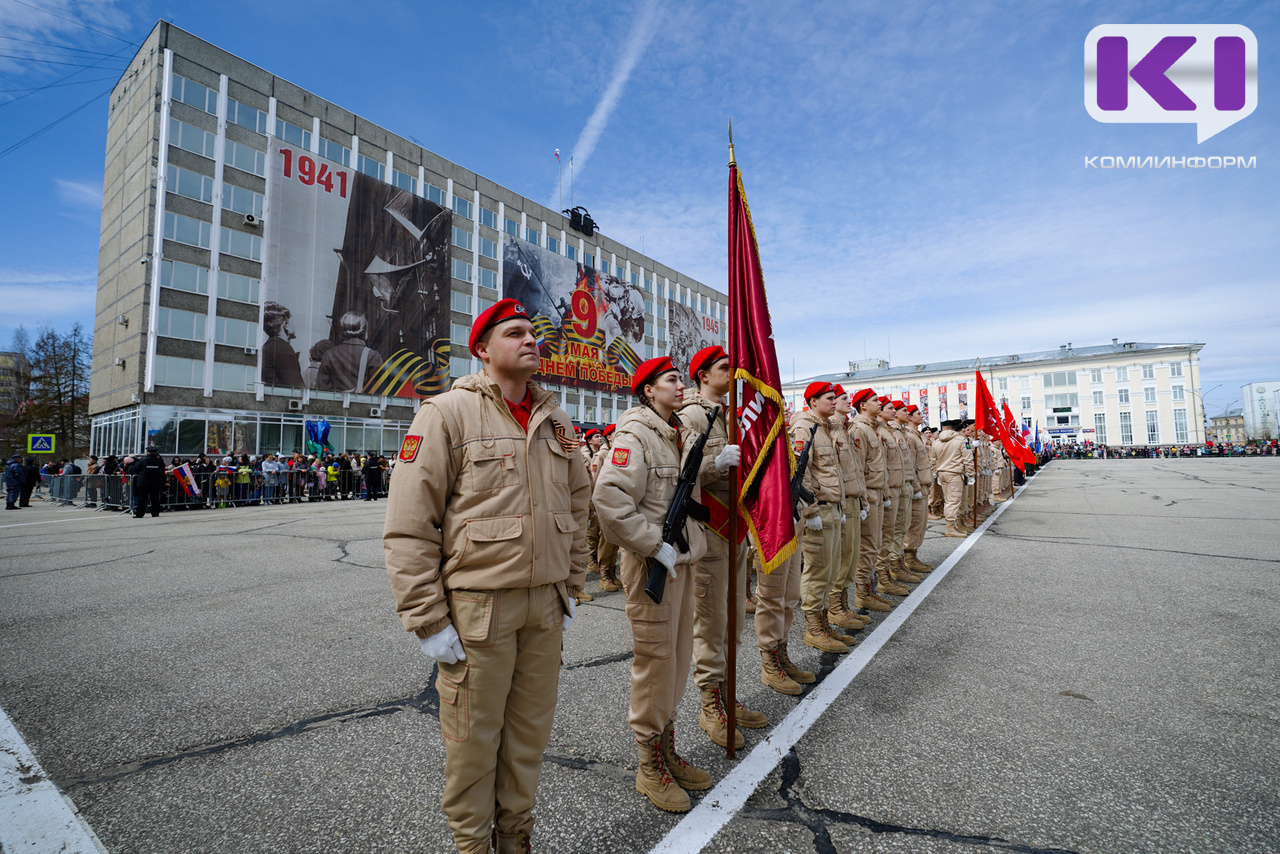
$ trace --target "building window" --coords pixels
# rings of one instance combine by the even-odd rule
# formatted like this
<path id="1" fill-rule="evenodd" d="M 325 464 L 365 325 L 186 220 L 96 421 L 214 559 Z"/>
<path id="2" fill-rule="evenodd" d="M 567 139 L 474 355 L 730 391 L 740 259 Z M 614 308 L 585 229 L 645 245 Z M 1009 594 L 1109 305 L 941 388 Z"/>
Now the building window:
<path id="1" fill-rule="evenodd" d="M 465 325 L 455 323 L 451 323 L 451 343 L 464 346 L 468 346 L 470 333 L 470 328 Z"/>
<path id="2" fill-rule="evenodd" d="M 1090 379 L 1091 383 L 1098 384 L 1102 383 L 1102 369 L 1090 369 Z"/>
<path id="3" fill-rule="evenodd" d="M 453 211 L 458 215 L 469 219 L 473 219 L 472 209 L 473 203 L 455 194 L 453 198 Z"/>
<path id="4" fill-rule="evenodd" d="M 1133 445 L 1131 415 L 1129 412 L 1120 412 L 1121 442 L 1122 445 Z"/>
<path id="5" fill-rule="evenodd" d="M 633 271 L 630 275 L 630 281 L 633 286 L 639 286 L 639 275 Z"/>
<path id="6" fill-rule="evenodd" d="M 311 146 L 311 132 L 277 117 L 275 136 L 298 147 L 309 151 Z"/>
<path id="7" fill-rule="evenodd" d="M 481 267 L 479 273 L 479 284 L 484 287 L 494 290 L 498 290 L 498 280 L 496 271 Z"/>
<path id="8" fill-rule="evenodd" d="M 393 185 L 416 195 L 417 189 L 417 179 L 409 174 L 393 169 Z"/>
<path id="9" fill-rule="evenodd" d="M 583 260 L 585 265 L 588 267 L 595 267 L 595 256 L 590 253 L 586 253 Z"/>
<path id="10" fill-rule="evenodd" d="M 252 235 L 222 227 L 221 231 L 220 248 L 221 253 L 243 258 L 254 261 L 261 261 L 261 250 L 262 238 L 256 235 Z"/>
<path id="11" fill-rule="evenodd" d="M 173 76 L 172 99 L 192 106 L 215 116 L 217 111 L 218 92 L 175 73 Z"/>
<path id="12" fill-rule="evenodd" d="M 236 347 L 257 347 L 258 343 L 257 323 L 253 322 L 219 316 L 215 318 L 215 343 Z"/>
<path id="13" fill-rule="evenodd" d="M 559 254 L 560 248 L 559 239 L 549 236 L 547 237 L 547 248 L 551 251 Z"/>
<path id="14" fill-rule="evenodd" d="M 1175 442 L 1180 443 L 1184 443 L 1188 442 L 1187 413 L 1185 409 L 1174 409 Z"/>
<path id="15" fill-rule="evenodd" d="M 157 335 L 167 337 L 187 340 L 204 341 L 206 315 L 182 310 L 159 307 L 157 317 Z"/>
<path id="16" fill-rule="evenodd" d="M 193 388 L 203 388 L 203 360 L 196 360 L 160 355 L 156 355 L 154 362 L 154 378 L 157 385 Z"/>
<path id="17" fill-rule="evenodd" d="M 472 231 L 454 226 L 452 230 L 453 245 L 468 251 L 472 250 Z"/>
<path id="18" fill-rule="evenodd" d="M 1175 362 L 1170 364 L 1170 377 L 1183 377 L 1183 366 L 1181 362 Z"/>
<path id="19" fill-rule="evenodd" d="M 380 181 L 384 181 L 386 167 L 384 162 L 363 155 L 359 155 L 357 167 L 359 171 L 376 178 Z"/>
<path id="20" fill-rule="evenodd" d="M 1143 389 L 1144 395 L 1144 402 L 1147 403 L 1152 404 L 1156 403 L 1156 389 L 1153 387 L 1148 387 Z"/>
<path id="21" fill-rule="evenodd" d="M 333 141 L 321 137 L 319 143 L 319 152 L 320 156 L 332 161 L 340 163 L 344 166 L 350 166 L 351 149 Z"/>
<path id="22" fill-rule="evenodd" d="M 517 237 L 519 236 L 519 223 L 515 220 L 508 218 L 504 218 L 504 229 L 507 234 Z"/>
<path id="23" fill-rule="evenodd" d="M 212 203 L 213 178 L 175 166 L 171 166 L 168 187 L 170 191 L 182 196 L 206 203 Z"/>
<path id="24" fill-rule="evenodd" d="M 256 373 L 256 365 L 228 364 L 215 362 L 213 368 L 213 389 L 248 392 L 254 391 L 254 380 Z"/>
<path id="25" fill-rule="evenodd" d="M 260 303 L 260 280 L 256 278 L 230 273 L 223 271 L 218 272 L 218 298 L 256 305 Z"/>
<path id="26" fill-rule="evenodd" d="M 1077 375 L 1075 371 L 1062 371 L 1058 372 L 1048 372 L 1043 375 L 1043 383 L 1045 387 L 1058 387 L 1075 386 L 1077 383 Z"/>
<path id="27" fill-rule="evenodd" d="M 1008 390 L 1008 378 L 999 378 L 997 381 L 998 391 L 1004 392 Z"/>
<path id="28" fill-rule="evenodd" d="M 1150 364 L 1144 364 L 1142 367 L 1142 379 L 1155 379 L 1154 370 L 1154 365 Z"/>
<path id="29" fill-rule="evenodd" d="M 1079 404 L 1078 394 L 1055 394 L 1045 396 L 1045 406 L 1053 412 L 1060 412 L 1077 408 Z"/>
<path id="30" fill-rule="evenodd" d="M 496 260 L 498 257 L 498 246 L 497 242 L 482 236 L 479 239 L 479 253 L 485 257 Z"/>
<path id="31" fill-rule="evenodd" d="M 211 224 L 185 216 L 166 211 L 165 216 L 164 235 L 166 239 L 185 244 L 207 249 L 211 248 Z"/>
<path id="32" fill-rule="evenodd" d="M 453 277 L 467 282 L 471 282 L 472 276 L 472 264 L 458 259 L 452 259 L 452 273 Z"/>
<path id="33" fill-rule="evenodd" d="M 602 259 L 600 262 L 600 266 L 599 269 L 602 274 L 607 275 L 611 275 L 611 269 L 610 262 Z"/>
<path id="34" fill-rule="evenodd" d="M 163 260 L 161 264 L 161 286 L 167 288 L 202 294 L 208 294 L 208 284 L 209 270 L 201 267 L 182 262 Z"/>
<path id="35" fill-rule="evenodd" d="M 525 239 L 529 242 L 533 243 L 536 245 L 540 245 L 541 239 L 541 233 L 538 229 L 531 227 L 526 227 L 525 234 Z"/>
<path id="36" fill-rule="evenodd" d="M 1032 398 L 1029 396 L 1021 396 L 1021 407 L 1022 411 L 1027 411 L 1031 410 L 1032 406 Z"/>
<path id="37" fill-rule="evenodd" d="M 456 291 L 451 291 L 451 309 L 469 315 L 471 314 L 471 295 Z"/>
<path id="38" fill-rule="evenodd" d="M 425 194 L 429 201 L 444 207 L 446 200 L 446 194 L 444 190 L 428 182 L 425 185 Z"/>
<path id="39" fill-rule="evenodd" d="M 480 224 L 496 230 L 498 226 L 497 222 L 498 216 L 496 212 L 481 206 L 479 217 Z"/>
<path id="40" fill-rule="evenodd" d="M 236 100 L 228 98 L 228 121 L 264 135 L 267 133 L 268 114 Z"/>
<path id="41" fill-rule="evenodd" d="M 655 308 L 656 313 L 656 317 L 660 319 L 665 319 L 665 306 L 662 302 L 658 302 Z"/>
<path id="42" fill-rule="evenodd" d="M 1126 405 L 1130 403 L 1130 393 L 1128 389 L 1118 389 L 1118 402 L 1121 404 Z"/>
<path id="43" fill-rule="evenodd" d="M 1104 394 L 1102 390 L 1092 391 L 1092 402 L 1095 407 L 1102 407 L 1104 404 Z"/>
<path id="44" fill-rule="evenodd" d="M 1147 444 L 1159 444 L 1158 412 L 1154 410 L 1146 411 L 1146 424 Z"/>
<path id="45" fill-rule="evenodd" d="M 1181 385 L 1172 385 L 1172 399 L 1175 401 L 1185 401 L 1185 387 Z"/>
<path id="46" fill-rule="evenodd" d="M 232 211 L 261 218 L 263 216 L 265 200 L 263 195 L 250 190 L 229 184 L 224 184 L 224 191 L 222 201 L 223 208 Z"/>
<path id="47" fill-rule="evenodd" d="M 566 244 L 565 249 L 565 256 L 571 260 L 576 260 L 577 252 L 576 247 L 570 244 Z"/>
<path id="48" fill-rule="evenodd" d="M 483 297 L 478 297 L 478 312 L 482 313 L 487 310 L 495 304 L 494 300 L 489 300 Z"/>
<path id="49" fill-rule="evenodd" d="M 261 177 L 265 177 L 266 171 L 265 161 L 266 157 L 265 153 L 246 145 L 226 140 L 225 163 L 237 169 Z"/>
<path id="50" fill-rule="evenodd" d="M 1099 444 L 1106 444 L 1107 440 L 1106 435 L 1106 424 L 1105 415 L 1101 413 L 1095 413 L 1094 418 L 1095 437 L 1094 441 Z"/>
<path id="51" fill-rule="evenodd" d="M 1128 367 L 1120 367 L 1116 369 L 1116 382 L 1128 382 Z"/>
<path id="52" fill-rule="evenodd" d="M 210 159 L 215 158 L 216 135 L 171 117 L 169 144 Z"/>

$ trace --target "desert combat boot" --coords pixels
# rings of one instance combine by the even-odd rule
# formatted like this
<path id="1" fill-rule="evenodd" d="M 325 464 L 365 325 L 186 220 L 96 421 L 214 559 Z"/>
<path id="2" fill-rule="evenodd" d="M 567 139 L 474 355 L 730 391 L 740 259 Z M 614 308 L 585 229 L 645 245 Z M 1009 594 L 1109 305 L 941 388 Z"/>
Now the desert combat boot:
<path id="1" fill-rule="evenodd" d="M 712 783 L 710 775 L 705 771 L 689 763 L 677 754 L 675 747 L 674 722 L 669 722 L 663 732 L 660 741 L 663 762 L 668 772 L 680 788 L 691 791 L 701 791 L 711 788 Z"/>
<path id="2" fill-rule="evenodd" d="M 805 611 L 806 629 L 804 636 L 804 644 L 822 651 L 837 654 L 843 654 L 849 652 L 849 647 L 827 633 L 824 627 L 824 620 L 825 612 L 813 612 Z"/>
<path id="3" fill-rule="evenodd" d="M 779 650 L 775 646 L 773 650 L 761 651 L 762 667 L 761 682 L 774 690 L 787 695 L 799 695 L 803 690 L 800 685 L 786 673 L 782 666 Z"/>
<path id="4" fill-rule="evenodd" d="M 635 785 L 636 791 L 648 797 L 655 806 L 664 811 L 671 812 L 688 812 L 692 806 L 688 795 L 667 770 L 662 745 L 662 736 L 656 736 L 645 742 L 637 741 L 639 763 Z"/>
<path id="5" fill-rule="evenodd" d="M 706 732 L 713 742 L 721 747 L 727 747 L 728 731 L 727 715 L 724 708 L 719 686 L 700 689 L 701 697 L 701 709 L 699 717 L 699 726 Z M 734 749 L 744 748 L 745 740 L 741 730 L 735 727 L 734 734 Z"/>

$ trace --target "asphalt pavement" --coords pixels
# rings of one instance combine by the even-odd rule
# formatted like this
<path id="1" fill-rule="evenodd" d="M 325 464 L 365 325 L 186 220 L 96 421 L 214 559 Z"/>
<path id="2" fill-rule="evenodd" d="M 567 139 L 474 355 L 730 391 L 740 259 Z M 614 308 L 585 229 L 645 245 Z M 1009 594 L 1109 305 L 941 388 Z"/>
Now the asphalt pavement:
<path id="1" fill-rule="evenodd" d="M 1055 461 L 1005 508 L 878 650 L 704 849 L 717 852 L 1280 852 L 1280 464 L 1266 459 Z M 331 502 L 311 505 L 172 513 L 141 520 L 46 506 L 0 514 L 0 701 L 43 768 L 111 852 L 448 852 L 453 847 L 440 804 L 443 759 L 432 665 L 398 623 L 385 575 L 380 536 L 385 503 Z M 539 790 L 535 851 L 647 852 L 681 823 L 634 792 L 635 750 L 626 724 L 631 641 L 620 592 L 584 604 L 566 639 L 557 715 Z M 750 616 L 739 657 L 740 699 L 778 722 L 802 702 L 762 687 Z M 720 781 L 735 765 L 697 729 L 697 693 L 691 679 L 677 722 L 680 750 Z M 829 674 L 842 660 L 804 647 L 799 620 L 789 648 L 801 665 Z M 920 557 L 938 565 L 959 545 L 934 522 Z M 747 753 L 772 730 L 747 731 Z"/>

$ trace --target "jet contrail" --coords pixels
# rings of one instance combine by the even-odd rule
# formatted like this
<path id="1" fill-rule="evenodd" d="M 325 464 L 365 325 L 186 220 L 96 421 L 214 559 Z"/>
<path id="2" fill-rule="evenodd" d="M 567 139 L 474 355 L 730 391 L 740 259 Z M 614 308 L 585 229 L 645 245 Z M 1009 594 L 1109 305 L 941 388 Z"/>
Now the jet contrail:
<path id="1" fill-rule="evenodd" d="M 620 60 L 607 87 L 581 132 L 572 151 L 571 161 L 575 170 L 580 171 L 584 168 L 620 98 L 622 91 L 648 45 L 652 41 L 661 18 L 661 2 L 657 0 L 647 0 L 637 15 Z M 552 207 L 558 197 L 559 189 L 558 184 L 550 195 Z"/>

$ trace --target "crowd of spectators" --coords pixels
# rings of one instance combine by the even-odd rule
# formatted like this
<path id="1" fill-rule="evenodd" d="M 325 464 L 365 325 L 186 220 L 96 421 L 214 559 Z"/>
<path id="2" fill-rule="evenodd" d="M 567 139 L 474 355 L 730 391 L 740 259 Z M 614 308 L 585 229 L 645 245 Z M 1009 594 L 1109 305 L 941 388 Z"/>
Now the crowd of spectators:
<path id="1" fill-rule="evenodd" d="M 1159 458 L 1266 456 L 1276 456 L 1279 452 L 1276 440 L 1266 442 L 1253 442 L 1245 444 L 1209 443 L 1202 445 L 1166 446 L 1132 446 L 1118 447 L 1089 443 L 1066 443 L 1049 446 L 1050 454 L 1059 459 L 1104 459 Z"/>

